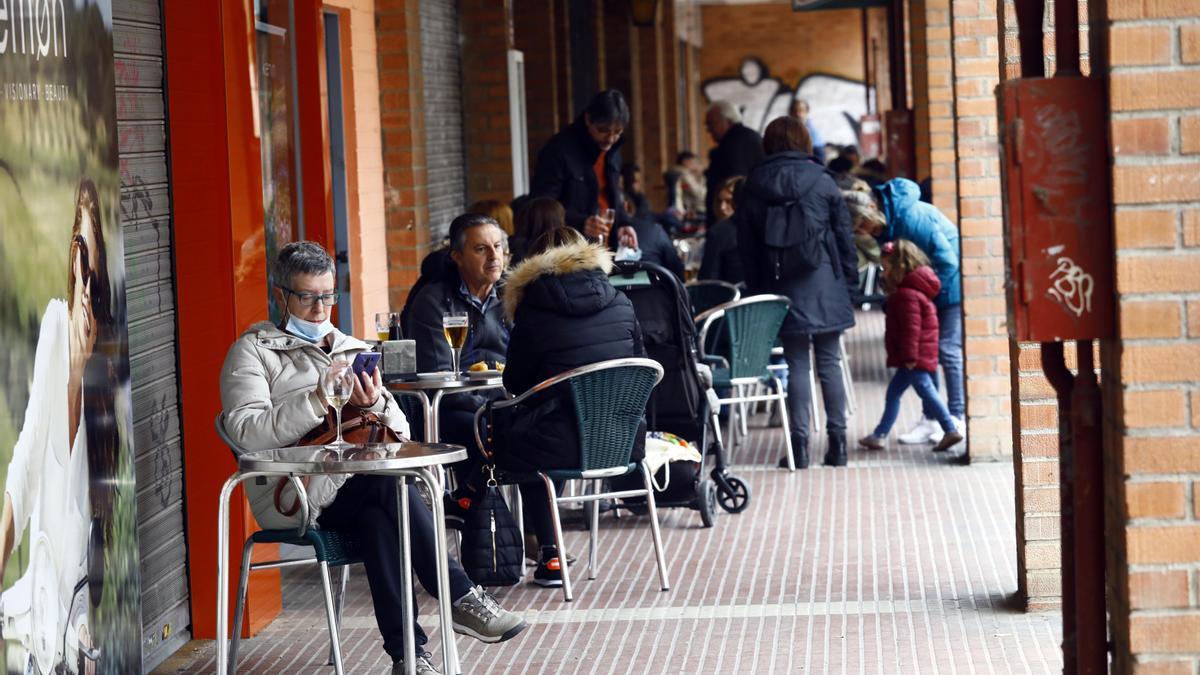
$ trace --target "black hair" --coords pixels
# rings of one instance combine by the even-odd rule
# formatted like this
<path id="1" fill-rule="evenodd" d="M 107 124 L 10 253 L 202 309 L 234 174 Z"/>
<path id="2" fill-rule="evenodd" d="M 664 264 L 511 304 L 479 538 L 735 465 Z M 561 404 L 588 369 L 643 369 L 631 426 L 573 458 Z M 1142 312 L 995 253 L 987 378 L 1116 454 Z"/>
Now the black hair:
<path id="1" fill-rule="evenodd" d="M 590 123 L 603 125 L 616 124 L 623 126 L 628 126 L 630 118 L 630 111 L 624 96 L 619 90 L 609 89 L 596 94 L 591 100 L 584 111 Z"/>
<path id="2" fill-rule="evenodd" d="M 633 180 L 636 173 L 641 172 L 641 167 L 635 163 L 625 163 L 620 169 L 621 185 L 622 191 L 631 193 Z"/>
<path id="3" fill-rule="evenodd" d="M 885 164 L 878 159 L 871 159 L 864 162 L 861 166 L 863 170 L 877 173 L 884 176 L 887 172 L 887 168 Z"/>
<path id="4" fill-rule="evenodd" d="M 682 164 L 687 161 L 695 158 L 698 156 L 696 154 L 688 150 L 685 150 L 678 153 L 676 157 L 676 164 Z"/>
<path id="5" fill-rule="evenodd" d="M 828 165 L 828 170 L 836 174 L 841 174 L 850 172 L 853 168 L 852 162 L 846 157 L 841 154 L 830 161 Z"/>

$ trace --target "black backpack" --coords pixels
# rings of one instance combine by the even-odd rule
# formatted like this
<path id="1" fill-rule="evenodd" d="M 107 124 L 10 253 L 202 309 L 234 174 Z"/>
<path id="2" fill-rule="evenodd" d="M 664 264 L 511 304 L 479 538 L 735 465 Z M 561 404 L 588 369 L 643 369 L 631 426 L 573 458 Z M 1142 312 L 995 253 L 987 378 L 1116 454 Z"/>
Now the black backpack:
<path id="1" fill-rule="evenodd" d="M 793 200 L 788 202 L 768 204 L 763 229 L 764 261 L 767 277 L 773 281 L 787 281 L 816 270 L 821 264 L 826 229 L 821 221 L 809 217 L 801 200 Z"/>

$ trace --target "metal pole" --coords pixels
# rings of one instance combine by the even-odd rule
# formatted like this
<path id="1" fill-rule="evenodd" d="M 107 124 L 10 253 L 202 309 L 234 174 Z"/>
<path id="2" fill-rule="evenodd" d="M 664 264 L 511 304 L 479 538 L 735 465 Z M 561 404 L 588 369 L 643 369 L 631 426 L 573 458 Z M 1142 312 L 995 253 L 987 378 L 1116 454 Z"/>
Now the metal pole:
<path id="1" fill-rule="evenodd" d="M 1075 544 L 1074 503 L 1074 447 L 1071 421 L 1073 376 L 1065 364 L 1063 342 L 1043 342 L 1040 347 L 1043 372 L 1056 392 L 1058 402 L 1060 489 L 1060 524 L 1063 618 L 1063 643 L 1064 673 L 1076 673 L 1077 655 L 1077 643 L 1075 581 L 1075 558 L 1073 554 Z"/>
<path id="2" fill-rule="evenodd" d="M 1081 76 L 1081 67 L 1078 12 L 1079 8 L 1077 0 L 1056 0 L 1054 8 L 1054 17 L 1056 52 L 1056 71 L 1055 76 Z"/>
<path id="3" fill-rule="evenodd" d="M 864 86 L 865 108 L 866 114 L 871 114 L 871 58 L 871 41 L 869 31 L 868 12 L 865 7 L 860 10 L 863 60 Z"/>
<path id="4" fill-rule="evenodd" d="M 1074 448 L 1073 456 L 1075 481 L 1073 499 L 1075 578 L 1075 623 L 1077 635 L 1077 673 L 1099 675 L 1107 672 L 1107 644 L 1105 594 L 1104 505 L 1101 419 L 1102 413 L 1101 393 L 1095 375 L 1092 340 L 1079 340 L 1077 344 L 1078 371 L 1072 396 L 1071 423 Z"/>
<path id="5" fill-rule="evenodd" d="M 1045 76 L 1042 21 L 1045 13 L 1044 0 L 1014 0 L 1018 24 L 1018 37 L 1022 78 L 1039 78 Z M 1075 50 L 1078 52 L 1078 43 Z"/>
<path id="6" fill-rule="evenodd" d="M 887 6 L 887 17 L 889 25 L 888 37 L 891 96 L 891 110 L 902 110 L 907 109 L 907 71 L 905 49 L 905 20 L 903 0 L 893 0 Z"/>

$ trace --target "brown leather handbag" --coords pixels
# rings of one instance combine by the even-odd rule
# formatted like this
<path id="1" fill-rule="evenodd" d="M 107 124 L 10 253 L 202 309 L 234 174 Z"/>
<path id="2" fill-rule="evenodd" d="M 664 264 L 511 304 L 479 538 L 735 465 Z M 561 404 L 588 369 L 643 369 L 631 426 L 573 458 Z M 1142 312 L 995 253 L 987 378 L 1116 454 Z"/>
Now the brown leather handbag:
<path id="1" fill-rule="evenodd" d="M 342 437 L 344 442 L 351 445 L 359 445 L 373 443 L 397 443 L 406 440 L 382 421 L 376 413 L 358 409 L 344 408 L 342 418 Z M 323 421 L 294 444 L 294 446 L 318 446 L 330 444 L 337 439 L 336 412 L 330 407 Z M 300 499 L 299 494 L 294 495 L 292 504 L 288 507 L 282 505 L 283 491 L 290 481 L 287 477 L 279 479 L 274 490 L 274 505 L 278 512 L 288 518 L 300 510 Z M 309 483 L 309 476 L 299 477 L 306 489 Z"/>

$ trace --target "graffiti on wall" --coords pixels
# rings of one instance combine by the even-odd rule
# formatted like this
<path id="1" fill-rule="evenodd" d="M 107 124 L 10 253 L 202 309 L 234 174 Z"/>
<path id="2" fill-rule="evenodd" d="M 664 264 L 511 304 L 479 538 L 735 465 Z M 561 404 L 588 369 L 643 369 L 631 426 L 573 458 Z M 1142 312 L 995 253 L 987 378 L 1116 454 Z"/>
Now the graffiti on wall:
<path id="1" fill-rule="evenodd" d="M 792 100 L 805 99 L 810 105 L 810 119 L 827 143 L 844 145 L 860 143 L 860 118 L 867 113 L 866 88 L 865 83 L 827 74 L 811 74 L 801 79 L 794 87 L 777 78 L 770 76 L 767 66 L 756 58 L 746 58 L 742 63 L 737 76 L 714 78 L 702 83 L 702 91 L 708 102 L 727 100 L 738 106 L 743 116 L 743 123 L 761 133 L 770 121 L 787 114 Z"/>

